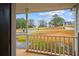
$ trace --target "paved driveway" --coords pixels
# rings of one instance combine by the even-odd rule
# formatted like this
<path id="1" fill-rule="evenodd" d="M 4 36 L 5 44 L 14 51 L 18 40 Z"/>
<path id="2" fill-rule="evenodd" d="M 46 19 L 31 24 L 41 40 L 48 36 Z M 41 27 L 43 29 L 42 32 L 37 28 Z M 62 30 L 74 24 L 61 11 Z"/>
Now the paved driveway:
<path id="1" fill-rule="evenodd" d="M 25 49 L 30 45 L 32 44 L 29 42 L 16 42 L 16 48 L 23 49 Z"/>

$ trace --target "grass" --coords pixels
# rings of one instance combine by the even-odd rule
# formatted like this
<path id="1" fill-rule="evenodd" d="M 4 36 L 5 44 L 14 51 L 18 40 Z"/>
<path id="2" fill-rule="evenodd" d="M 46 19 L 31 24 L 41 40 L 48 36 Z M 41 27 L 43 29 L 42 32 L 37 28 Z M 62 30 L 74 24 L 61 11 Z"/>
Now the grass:
<path id="1" fill-rule="evenodd" d="M 17 42 L 26 42 L 25 37 L 26 36 L 16 36 Z"/>
<path id="2" fill-rule="evenodd" d="M 23 39 L 18 39 L 18 42 L 25 42 L 27 40 Z"/>

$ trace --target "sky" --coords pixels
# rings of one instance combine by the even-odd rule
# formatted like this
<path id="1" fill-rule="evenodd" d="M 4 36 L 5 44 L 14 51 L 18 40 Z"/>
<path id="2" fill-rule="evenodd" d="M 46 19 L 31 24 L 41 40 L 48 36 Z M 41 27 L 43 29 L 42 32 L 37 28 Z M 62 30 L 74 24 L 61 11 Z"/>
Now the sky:
<path id="1" fill-rule="evenodd" d="M 59 10 L 55 11 L 43 12 L 37 12 L 29 13 L 28 15 L 28 19 L 33 19 L 35 21 L 35 25 L 36 23 L 37 25 L 39 20 L 44 20 L 48 22 L 51 20 L 53 15 L 56 14 L 57 14 L 61 17 L 65 19 L 65 21 L 75 21 L 74 18 L 75 18 L 73 12 L 69 9 L 65 9 L 67 10 Z M 26 15 L 24 14 L 16 14 L 16 19 L 19 18 L 26 18 Z"/>

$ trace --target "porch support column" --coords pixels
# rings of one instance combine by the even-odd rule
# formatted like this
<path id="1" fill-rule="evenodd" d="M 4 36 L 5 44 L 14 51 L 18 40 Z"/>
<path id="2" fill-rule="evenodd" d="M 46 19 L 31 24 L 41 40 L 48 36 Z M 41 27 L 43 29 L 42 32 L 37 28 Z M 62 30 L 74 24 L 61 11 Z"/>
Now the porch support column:
<path id="1" fill-rule="evenodd" d="M 76 56 L 79 56 L 79 9 L 79 4 L 76 4 L 76 9 L 75 7 L 76 14 L 75 12 L 76 17 L 75 26 L 75 37 L 78 37 L 76 40 L 75 38 L 75 50 Z"/>
<path id="2" fill-rule="evenodd" d="M 17 4 L 13 3 L 11 5 L 11 56 L 16 56 L 16 5 Z"/>
<path id="3" fill-rule="evenodd" d="M 26 51 L 28 51 L 29 47 L 28 46 L 28 10 L 30 9 L 26 8 L 25 8 L 26 20 L 26 43 L 27 43 L 26 47 Z"/>
<path id="4" fill-rule="evenodd" d="M 76 27 L 77 25 L 77 30 L 78 42 L 77 41 L 78 45 L 78 57 L 79 55 L 79 4 L 77 4 L 76 11 L 77 17 L 76 15 L 77 20 L 77 24 Z"/>

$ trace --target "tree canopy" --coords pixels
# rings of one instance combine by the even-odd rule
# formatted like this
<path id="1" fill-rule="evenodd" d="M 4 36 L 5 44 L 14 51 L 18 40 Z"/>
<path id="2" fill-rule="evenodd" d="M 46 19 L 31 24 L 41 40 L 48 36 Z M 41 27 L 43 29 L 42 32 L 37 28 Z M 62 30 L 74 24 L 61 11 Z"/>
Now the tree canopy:
<path id="1" fill-rule="evenodd" d="M 16 28 L 18 29 L 19 28 L 24 29 L 22 28 L 26 28 L 26 20 L 23 18 L 17 18 L 16 21 Z"/>
<path id="2" fill-rule="evenodd" d="M 47 22 L 44 20 L 39 20 L 38 23 L 39 23 L 39 27 L 46 27 L 47 26 Z"/>
<path id="3" fill-rule="evenodd" d="M 60 16 L 56 14 L 52 16 L 53 19 L 48 23 L 55 26 L 62 26 L 64 21 L 64 18 L 60 17 Z"/>
<path id="4" fill-rule="evenodd" d="M 28 22 L 28 27 L 31 28 L 35 27 L 34 20 L 33 19 L 29 19 Z"/>

